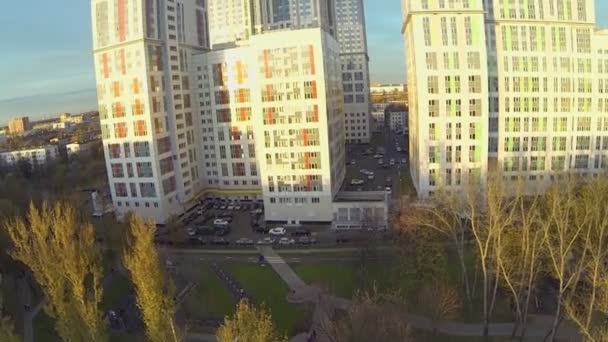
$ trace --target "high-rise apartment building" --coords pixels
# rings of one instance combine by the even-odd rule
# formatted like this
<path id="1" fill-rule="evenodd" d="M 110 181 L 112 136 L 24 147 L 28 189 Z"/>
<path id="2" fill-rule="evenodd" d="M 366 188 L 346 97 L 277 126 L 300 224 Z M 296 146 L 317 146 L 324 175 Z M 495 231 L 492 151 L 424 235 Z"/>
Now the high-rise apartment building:
<path id="1" fill-rule="evenodd" d="M 345 174 L 339 48 L 337 42 L 324 30 L 313 28 L 272 32 L 252 36 L 247 46 L 209 52 L 195 56 L 198 96 L 202 121 L 202 140 L 204 157 L 203 178 L 207 187 L 253 196 L 261 196 L 264 202 L 266 220 L 293 223 L 312 221 L 331 221 L 333 216 L 331 203 L 341 186 Z M 260 194 L 254 191 L 261 188 Z"/>
<path id="2" fill-rule="evenodd" d="M 370 86 L 366 29 L 364 7 L 363 0 L 336 0 L 335 4 L 337 33 L 337 38 L 340 45 L 340 52 L 342 67 L 342 75 L 344 98 L 344 111 L 345 137 L 347 142 L 364 143 L 369 142 L 371 137 L 370 126 Z"/>
<path id="3" fill-rule="evenodd" d="M 8 132 L 11 134 L 18 134 L 23 133 L 29 130 L 30 126 L 29 117 L 19 117 L 21 118 L 16 118 L 9 120 L 8 127 Z"/>
<path id="4" fill-rule="evenodd" d="M 488 111 L 488 82 L 484 25 L 484 12 L 481 2 L 465 0 L 451 1 L 417 1 L 403 0 L 403 8 L 405 12 L 404 34 L 406 46 L 409 104 L 410 172 L 419 196 L 426 197 L 440 187 L 452 189 L 472 181 L 483 182 L 487 173 Z"/>
<path id="5" fill-rule="evenodd" d="M 506 180 L 528 182 L 530 190 L 543 190 L 557 174 L 567 172 L 588 175 L 603 172 L 608 163 L 608 32 L 595 30 L 594 4 L 592 0 L 563 1 L 559 0 L 526 1 L 498 0 L 416 1 L 404 0 L 404 33 L 407 49 L 408 76 L 410 95 L 410 148 L 412 177 L 420 195 L 424 197 L 440 186 L 454 187 L 454 170 L 447 161 L 465 163 L 467 147 L 466 136 L 472 137 L 472 126 L 468 127 L 466 119 L 480 115 L 489 128 L 482 127 L 480 144 L 481 172 L 483 181 L 485 157 L 490 169 L 502 172 Z M 434 136 L 438 146 L 428 136 L 432 129 L 436 130 Z M 452 94 L 457 95 L 457 103 L 453 102 Z M 466 45 L 460 45 L 463 38 Z"/>
<path id="6" fill-rule="evenodd" d="M 327 32 L 334 37 L 336 33 L 336 21 L 334 4 L 335 0 L 252 0 L 256 5 L 259 4 L 260 18 L 262 22 L 261 27 L 264 32 L 283 29 L 312 28 L 318 27 Z"/>
<path id="7" fill-rule="evenodd" d="M 209 0 L 209 21 L 210 43 L 211 47 L 226 44 L 241 44 L 246 42 L 252 34 L 260 31 L 261 19 L 260 5 L 259 1 L 245 0 Z"/>
<path id="8" fill-rule="evenodd" d="M 199 166 L 202 157 L 199 148 L 199 121 L 193 107 L 191 70 L 192 66 L 192 54 L 207 49 L 209 45 L 207 9 L 204 0 L 185 0 L 163 1 L 141 0 L 92 0 L 93 44 L 99 109 L 106 163 L 113 202 L 118 213 L 133 211 L 147 218 L 153 218 L 159 223 L 163 223 L 173 214 L 180 214 L 189 206 L 195 195 L 202 188 Z"/>

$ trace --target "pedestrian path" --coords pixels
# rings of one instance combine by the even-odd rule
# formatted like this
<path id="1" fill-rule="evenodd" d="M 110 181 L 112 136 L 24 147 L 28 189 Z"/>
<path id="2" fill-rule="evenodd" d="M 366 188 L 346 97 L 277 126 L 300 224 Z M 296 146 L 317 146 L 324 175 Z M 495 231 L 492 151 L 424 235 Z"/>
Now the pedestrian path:
<path id="1" fill-rule="evenodd" d="M 322 324 L 328 319 L 328 314 L 337 310 L 348 310 L 352 304 L 352 300 L 324 294 L 319 288 L 307 285 L 275 251 L 269 246 L 257 247 L 275 271 L 292 290 L 292 294 L 287 297 L 289 301 L 298 303 L 311 302 L 315 304 L 311 331 L 321 331 Z M 424 316 L 409 314 L 405 319 L 412 328 L 427 331 L 433 331 L 452 336 L 483 336 L 483 324 L 479 323 L 447 322 L 435 322 Z M 526 330 L 526 340 L 542 340 L 550 329 L 552 320 L 552 316 L 532 316 Z M 557 334 L 557 341 L 578 342 L 583 340 L 575 327 L 563 321 Z M 488 330 L 491 337 L 509 337 L 513 333 L 514 323 L 491 323 Z M 293 341 L 298 341 L 303 337 L 300 335 Z M 322 336 L 317 336 L 319 341 L 323 340 Z"/>
<path id="2" fill-rule="evenodd" d="M 278 275 L 279 275 L 292 291 L 300 291 L 306 287 L 307 287 L 306 283 L 300 279 L 300 278 L 293 270 L 271 247 L 267 246 L 259 246 L 258 249 L 265 259 L 271 266 Z"/>

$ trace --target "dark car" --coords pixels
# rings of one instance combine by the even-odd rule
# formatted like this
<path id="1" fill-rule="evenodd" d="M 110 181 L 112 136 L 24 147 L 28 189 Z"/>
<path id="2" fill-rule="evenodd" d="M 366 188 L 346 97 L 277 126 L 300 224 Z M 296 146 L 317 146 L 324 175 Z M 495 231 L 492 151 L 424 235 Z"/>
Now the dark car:
<path id="1" fill-rule="evenodd" d="M 239 238 L 235 243 L 236 245 L 245 246 L 250 246 L 254 244 L 254 242 L 252 239 L 246 238 Z"/>
<path id="2" fill-rule="evenodd" d="M 347 237 L 342 235 L 340 235 L 336 237 L 336 243 L 349 243 L 350 241 L 351 240 Z"/>
<path id="3" fill-rule="evenodd" d="M 230 227 L 228 226 L 223 226 L 225 227 L 217 228 L 216 227 L 215 234 L 217 236 L 225 236 L 229 234 L 230 232 Z"/>
<path id="4" fill-rule="evenodd" d="M 229 241 L 221 237 L 217 237 L 213 239 L 212 238 L 211 244 L 216 245 L 223 245 L 223 246 L 231 244 L 229 242 Z"/>
<path id="5" fill-rule="evenodd" d="M 197 233 L 201 235 L 212 235 L 214 234 L 216 229 L 214 227 L 208 226 L 198 226 L 197 229 Z"/>
<path id="6" fill-rule="evenodd" d="M 190 237 L 188 240 L 191 244 L 196 245 L 206 245 L 206 242 L 204 238 L 200 236 L 193 236 L 195 237 Z"/>
<path id="7" fill-rule="evenodd" d="M 311 232 L 309 230 L 305 229 L 297 229 L 296 231 L 292 232 L 291 236 L 310 236 L 311 234 Z"/>
<path id="8" fill-rule="evenodd" d="M 253 229 L 255 232 L 267 234 L 268 233 L 270 229 L 265 226 L 262 226 L 255 224 L 253 225 Z"/>

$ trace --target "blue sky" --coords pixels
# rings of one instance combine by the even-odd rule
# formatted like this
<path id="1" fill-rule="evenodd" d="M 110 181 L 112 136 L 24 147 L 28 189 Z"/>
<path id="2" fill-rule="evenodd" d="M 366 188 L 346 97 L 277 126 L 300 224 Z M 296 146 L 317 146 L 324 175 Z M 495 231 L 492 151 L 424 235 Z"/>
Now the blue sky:
<path id="1" fill-rule="evenodd" d="M 16 1 L 12 3 L 11 11 L 0 11 L 0 40 L 3 51 L 0 55 L 0 124 L 4 124 L 10 117 L 25 114 L 38 118 L 56 114 L 63 111 L 74 112 L 96 109 L 95 83 L 91 49 L 90 0 L 38 0 L 36 1 Z M 403 82 L 405 78 L 405 66 L 403 40 L 400 32 L 401 26 L 400 0 L 365 0 L 366 10 L 371 79 L 375 82 Z M 604 27 L 608 26 L 608 0 L 595 0 L 598 24 Z"/>

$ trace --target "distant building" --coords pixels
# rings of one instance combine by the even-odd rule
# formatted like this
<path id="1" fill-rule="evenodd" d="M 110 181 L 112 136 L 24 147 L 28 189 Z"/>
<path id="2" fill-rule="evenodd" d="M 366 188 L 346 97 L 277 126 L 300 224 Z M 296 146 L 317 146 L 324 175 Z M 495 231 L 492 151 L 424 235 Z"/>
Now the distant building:
<path id="1" fill-rule="evenodd" d="M 57 159 L 59 155 L 59 151 L 58 146 L 52 145 L 48 145 L 43 147 L 12 151 L 4 152 L 0 153 L 0 160 L 5 164 L 10 166 L 15 165 L 18 161 L 23 160 L 27 160 L 33 165 L 43 165 L 53 160 Z"/>
<path id="2" fill-rule="evenodd" d="M 60 116 L 60 122 L 63 123 L 75 124 L 79 124 L 84 122 L 84 115 L 72 115 L 68 113 L 62 113 Z"/>
<path id="3" fill-rule="evenodd" d="M 20 134 L 25 132 L 29 130 L 30 126 L 29 117 L 19 117 L 21 118 L 16 118 L 9 121 L 9 125 L 8 126 L 10 135 L 11 134 Z"/>
<path id="4" fill-rule="evenodd" d="M 71 157 L 75 155 L 88 154 L 92 151 L 95 145 L 99 143 L 100 142 L 94 141 L 89 141 L 91 142 L 75 143 L 71 143 L 66 145 L 66 150 L 68 157 Z"/>
<path id="5" fill-rule="evenodd" d="M 69 122 L 59 122 L 57 123 L 52 123 L 52 124 L 51 128 L 57 130 L 68 130 L 72 128 L 72 124 Z"/>
<path id="6" fill-rule="evenodd" d="M 407 92 L 407 88 L 406 84 L 375 84 L 377 85 L 372 85 L 370 88 L 370 92 L 373 94 L 384 94 L 399 93 L 403 93 Z"/>
<path id="7" fill-rule="evenodd" d="M 396 131 L 407 130 L 408 124 L 408 115 L 406 111 L 402 108 L 397 108 L 393 109 L 389 109 L 386 118 L 387 116 L 388 125 L 392 131 Z"/>
<path id="8" fill-rule="evenodd" d="M 45 120 L 39 121 L 32 123 L 32 130 L 40 131 L 41 130 L 49 130 L 54 129 L 54 125 L 58 123 L 58 119 L 53 119 L 49 120 Z"/>

